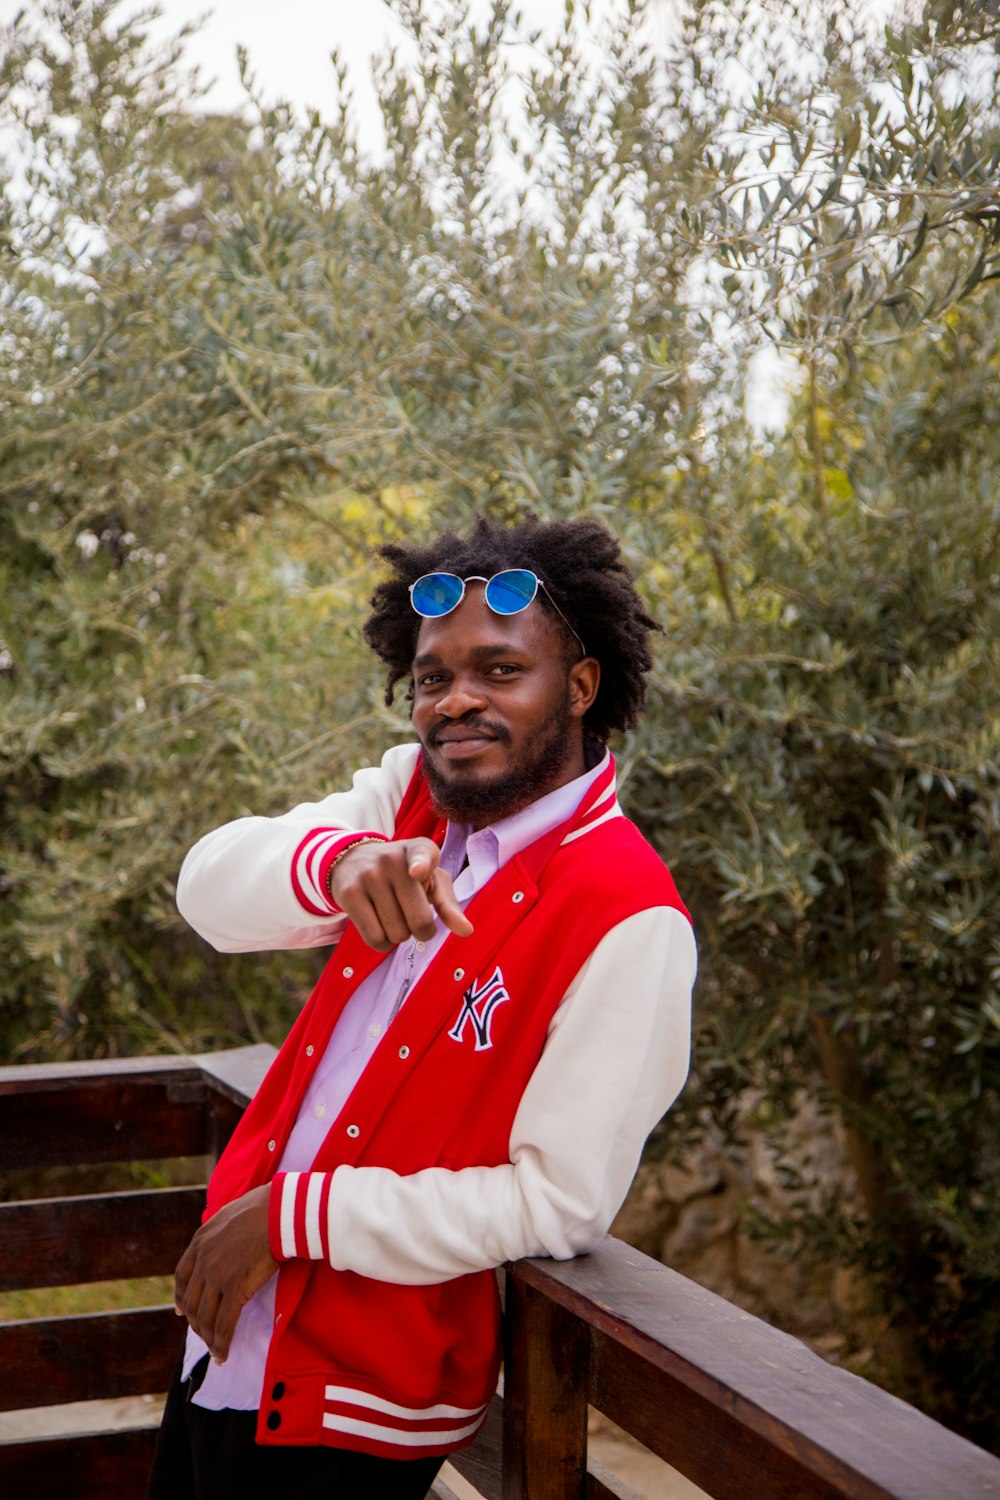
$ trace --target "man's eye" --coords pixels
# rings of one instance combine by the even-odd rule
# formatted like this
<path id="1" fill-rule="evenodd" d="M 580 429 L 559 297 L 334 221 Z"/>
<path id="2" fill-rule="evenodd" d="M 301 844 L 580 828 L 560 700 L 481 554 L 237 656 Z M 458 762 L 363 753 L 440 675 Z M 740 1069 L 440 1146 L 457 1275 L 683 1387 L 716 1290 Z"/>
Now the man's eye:
<path id="1" fill-rule="evenodd" d="M 444 679 L 444 674 L 440 673 L 428 673 L 420 676 L 417 680 L 417 688 L 430 688 L 439 685 Z"/>
<path id="2" fill-rule="evenodd" d="M 507 676 L 517 673 L 519 669 L 515 664 L 509 664 L 499 663 L 493 665 L 490 669 L 490 675 Z"/>

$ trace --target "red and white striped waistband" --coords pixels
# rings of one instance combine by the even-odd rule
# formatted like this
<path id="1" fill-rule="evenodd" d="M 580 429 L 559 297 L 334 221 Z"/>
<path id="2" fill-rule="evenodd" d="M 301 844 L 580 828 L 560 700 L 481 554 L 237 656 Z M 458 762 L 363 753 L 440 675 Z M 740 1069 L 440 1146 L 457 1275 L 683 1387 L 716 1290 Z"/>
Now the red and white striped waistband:
<path id="1" fill-rule="evenodd" d="M 324 1427 L 374 1441 L 411 1448 L 456 1444 L 471 1436 L 485 1419 L 488 1403 L 474 1409 L 442 1403 L 422 1408 L 413 1408 L 349 1387 L 329 1385 L 324 1389 L 327 1406 L 322 1419 Z"/>

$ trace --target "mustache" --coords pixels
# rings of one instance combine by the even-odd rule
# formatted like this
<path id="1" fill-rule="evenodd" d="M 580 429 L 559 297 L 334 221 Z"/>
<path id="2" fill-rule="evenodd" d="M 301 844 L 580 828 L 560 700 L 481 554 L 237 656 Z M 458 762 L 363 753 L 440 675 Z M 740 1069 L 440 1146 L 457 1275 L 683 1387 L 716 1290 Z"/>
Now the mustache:
<path id="1" fill-rule="evenodd" d="M 505 745 L 510 745 L 512 736 L 506 726 L 471 714 L 458 719 L 442 719 L 430 729 L 425 737 L 427 745 L 433 747 L 440 743 L 440 736 L 445 730 L 457 727 L 474 730 L 492 738 Z"/>

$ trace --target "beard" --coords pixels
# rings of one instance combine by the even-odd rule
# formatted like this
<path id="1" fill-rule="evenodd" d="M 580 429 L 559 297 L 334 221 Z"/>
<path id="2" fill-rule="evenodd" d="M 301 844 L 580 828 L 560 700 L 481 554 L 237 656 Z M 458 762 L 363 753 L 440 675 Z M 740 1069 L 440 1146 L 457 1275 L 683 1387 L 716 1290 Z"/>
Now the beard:
<path id="1" fill-rule="evenodd" d="M 471 824 L 481 828 L 521 811 L 552 788 L 564 767 L 571 750 L 569 687 L 562 698 L 536 727 L 517 758 L 503 771 L 486 779 L 466 778 L 461 773 L 445 776 L 425 753 L 423 771 L 437 811 L 452 821 Z M 506 727 L 480 718 L 462 722 L 491 734 L 500 744 L 511 745 L 511 736 Z M 430 730 L 423 748 L 434 745 L 437 730 Z"/>

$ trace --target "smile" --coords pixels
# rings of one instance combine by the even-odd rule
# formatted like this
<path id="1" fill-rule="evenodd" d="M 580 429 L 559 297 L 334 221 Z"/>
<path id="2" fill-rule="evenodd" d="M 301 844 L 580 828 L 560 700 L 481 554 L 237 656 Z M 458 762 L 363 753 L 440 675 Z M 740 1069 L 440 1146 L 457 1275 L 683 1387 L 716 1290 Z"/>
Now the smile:
<path id="1" fill-rule="evenodd" d="M 476 732 L 453 730 L 442 733 L 434 737 L 433 748 L 448 760 L 464 759 L 478 754 L 497 742 L 495 737 Z"/>

